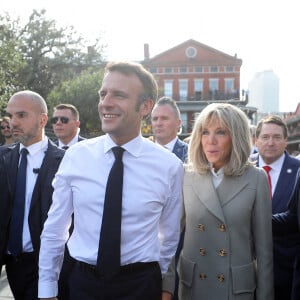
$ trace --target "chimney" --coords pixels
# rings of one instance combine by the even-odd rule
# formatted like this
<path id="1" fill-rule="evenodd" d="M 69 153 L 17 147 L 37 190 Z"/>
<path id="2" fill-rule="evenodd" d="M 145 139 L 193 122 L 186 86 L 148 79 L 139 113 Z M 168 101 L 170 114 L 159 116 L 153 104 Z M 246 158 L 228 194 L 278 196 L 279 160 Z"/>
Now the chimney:
<path id="1" fill-rule="evenodd" d="M 144 60 L 148 60 L 150 58 L 149 51 L 149 44 L 144 44 Z"/>

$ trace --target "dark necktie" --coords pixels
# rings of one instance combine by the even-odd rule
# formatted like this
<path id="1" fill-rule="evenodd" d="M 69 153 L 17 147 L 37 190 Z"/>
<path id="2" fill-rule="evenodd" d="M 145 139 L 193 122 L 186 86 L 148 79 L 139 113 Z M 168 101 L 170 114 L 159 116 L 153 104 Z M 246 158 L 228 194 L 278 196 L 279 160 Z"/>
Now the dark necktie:
<path id="1" fill-rule="evenodd" d="M 270 197 L 272 200 L 272 187 L 271 178 L 269 173 L 272 168 L 271 167 L 266 165 L 267 166 L 263 166 L 263 168 L 266 172 L 267 173 L 268 181 L 270 189 Z"/>
<path id="2" fill-rule="evenodd" d="M 97 264 L 97 269 L 100 275 L 103 275 L 106 279 L 110 279 L 120 271 L 120 252 L 121 230 L 122 202 L 123 178 L 123 165 L 122 158 L 124 149 L 120 147 L 114 147 L 112 150 L 115 157 L 115 161 L 110 171 L 107 183 L 106 190 L 100 237 Z"/>
<path id="3" fill-rule="evenodd" d="M 24 147 L 21 151 L 21 159 L 18 170 L 17 175 L 15 195 L 11 219 L 8 247 L 9 252 L 14 256 L 19 255 L 22 251 L 22 242 L 23 226 L 25 205 L 26 185 L 26 180 L 27 158 L 28 150 Z"/>
<path id="4" fill-rule="evenodd" d="M 64 150 L 66 150 L 70 147 L 68 146 L 62 146 L 63 151 Z"/>

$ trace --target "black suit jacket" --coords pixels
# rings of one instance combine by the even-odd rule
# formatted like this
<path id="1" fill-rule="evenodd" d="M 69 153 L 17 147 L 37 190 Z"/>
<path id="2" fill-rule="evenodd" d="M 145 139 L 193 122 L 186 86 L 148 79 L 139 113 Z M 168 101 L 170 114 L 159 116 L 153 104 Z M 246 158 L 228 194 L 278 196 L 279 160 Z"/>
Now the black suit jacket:
<path id="1" fill-rule="evenodd" d="M 56 173 L 65 151 L 57 147 L 53 142 L 49 140 L 47 150 L 38 174 L 32 196 L 28 220 L 33 247 L 37 256 L 40 248 L 40 237 L 48 211 L 52 202 L 52 194 L 53 192 L 52 181 Z M 19 157 L 19 149 L 20 145 L 18 144 L 11 147 L 7 147 L 0 149 L 0 188 L 1 186 L 0 212 L 0 267 L 2 266 L 7 247 L 10 220 L 12 211 L 12 206 L 14 197 Z"/>
<path id="2" fill-rule="evenodd" d="M 274 280 L 276 288 L 290 284 L 294 265 L 298 252 L 300 252 L 300 234 L 296 232 L 290 232 L 282 236 L 273 235 L 274 257 Z M 285 156 L 276 187 L 272 197 L 272 213 L 275 214 L 285 212 L 288 208 L 288 204 L 292 194 L 294 187 L 298 170 L 300 166 L 300 161 L 285 152 Z M 259 160 L 259 153 L 251 155 L 251 160 Z"/>

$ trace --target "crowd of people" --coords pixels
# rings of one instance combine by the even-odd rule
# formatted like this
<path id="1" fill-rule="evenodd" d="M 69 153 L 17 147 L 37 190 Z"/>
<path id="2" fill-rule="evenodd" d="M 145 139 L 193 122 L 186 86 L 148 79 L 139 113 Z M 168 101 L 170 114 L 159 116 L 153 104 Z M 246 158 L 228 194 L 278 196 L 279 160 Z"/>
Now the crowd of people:
<path id="1" fill-rule="evenodd" d="M 300 161 L 286 152 L 288 134 L 287 127 L 280 117 L 272 115 L 262 119 L 253 128 L 242 110 L 232 104 L 216 103 L 207 105 L 196 118 L 188 142 L 179 139 L 182 123 L 176 101 L 168 97 L 159 98 L 155 77 L 140 64 L 126 61 L 107 63 L 99 92 L 98 112 L 104 135 L 89 140 L 81 136 L 79 111 L 73 104 L 63 103 L 55 106 L 50 118 L 45 99 L 36 92 L 26 90 L 13 93 L 7 104 L 5 117 L 0 119 L 2 142 L 0 149 L 0 268 L 5 267 L 10 287 L 16 300 L 78 300 L 136 300 L 192 300 L 196 299 L 229 300 L 297 300 L 300 294 L 300 205 L 299 201 L 300 173 Z M 152 125 L 152 138 L 146 138 L 141 135 L 142 121 L 149 117 Z M 52 126 L 56 140 L 50 140 L 45 134 L 45 127 L 49 120 Z"/>

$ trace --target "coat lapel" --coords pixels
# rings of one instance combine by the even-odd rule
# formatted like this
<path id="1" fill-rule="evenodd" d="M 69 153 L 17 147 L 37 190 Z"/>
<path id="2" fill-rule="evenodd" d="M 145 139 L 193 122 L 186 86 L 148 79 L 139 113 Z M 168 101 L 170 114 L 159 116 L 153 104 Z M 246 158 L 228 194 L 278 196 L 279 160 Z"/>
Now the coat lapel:
<path id="1" fill-rule="evenodd" d="M 219 196 L 220 202 L 222 207 L 228 203 L 232 200 L 239 194 L 240 194 L 243 189 L 248 185 L 248 180 L 245 180 L 245 176 L 236 176 L 232 177 L 224 176 L 224 177 L 217 189 L 217 193 Z"/>
<path id="2" fill-rule="evenodd" d="M 192 186 L 195 192 L 199 199 L 208 210 L 219 219 L 223 222 L 225 222 L 225 220 L 222 209 L 220 203 L 219 197 L 213 185 L 212 179 L 210 174 L 201 175 L 195 174 L 194 174 L 192 181 Z M 201 185 L 198 183 L 201 182 Z"/>
<path id="3" fill-rule="evenodd" d="M 7 152 L 3 155 L 4 164 L 8 174 L 8 184 L 9 192 L 14 198 L 14 194 L 16 182 L 18 168 L 19 158 L 19 150 L 20 146 L 21 145 L 17 144 L 16 145 L 9 148 Z"/>
<path id="4" fill-rule="evenodd" d="M 39 199 L 40 192 L 40 188 L 43 186 L 43 182 L 48 182 L 49 180 L 52 181 L 53 177 L 57 170 L 57 166 L 59 163 L 62 157 L 61 150 L 58 148 L 49 140 L 47 149 L 41 166 L 37 178 L 33 192 L 31 202 L 31 208 L 34 206 Z"/>

